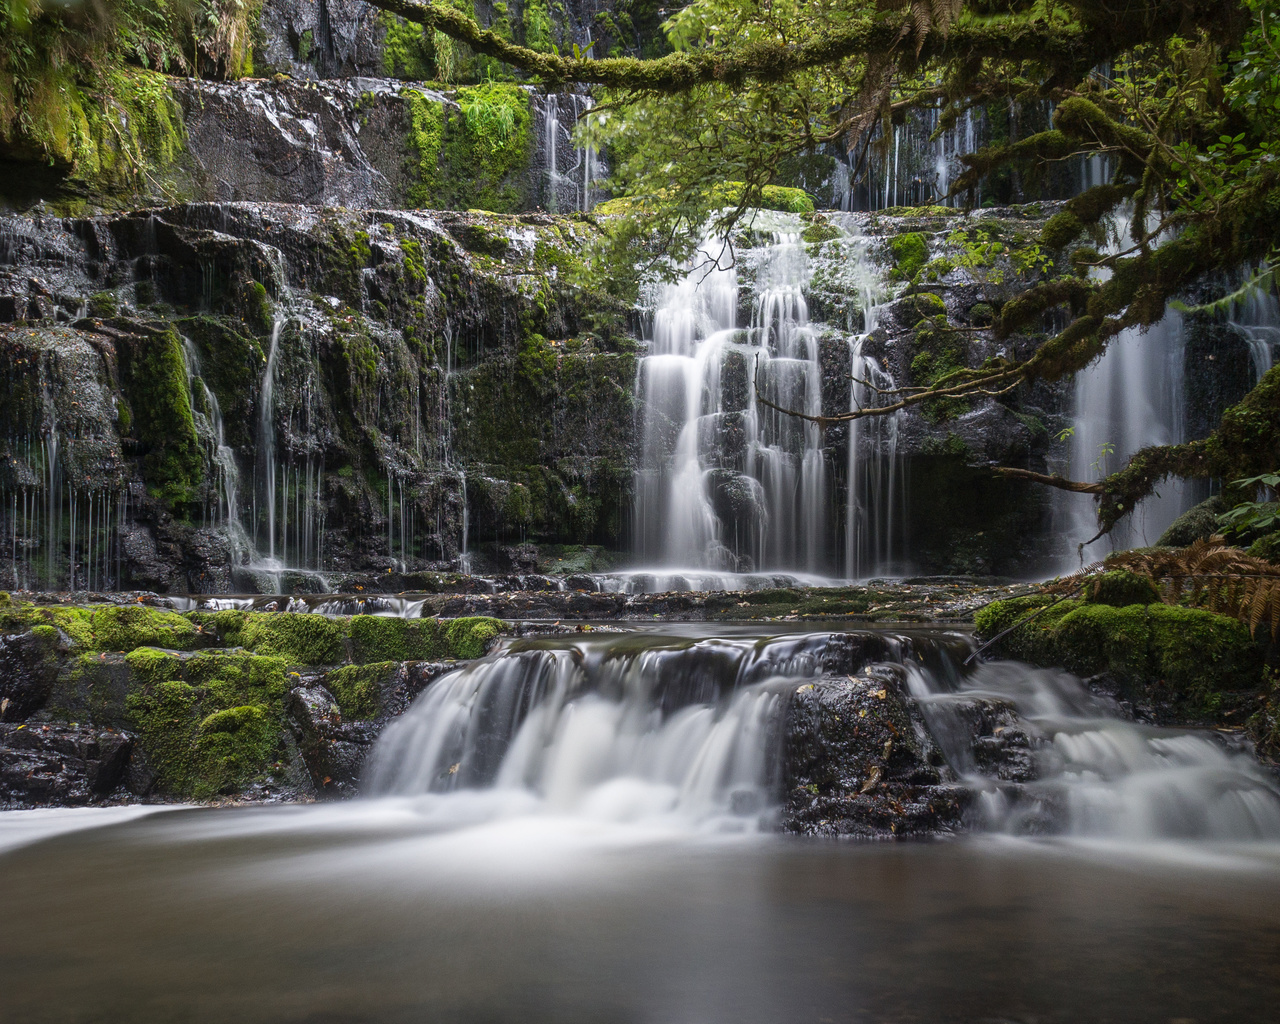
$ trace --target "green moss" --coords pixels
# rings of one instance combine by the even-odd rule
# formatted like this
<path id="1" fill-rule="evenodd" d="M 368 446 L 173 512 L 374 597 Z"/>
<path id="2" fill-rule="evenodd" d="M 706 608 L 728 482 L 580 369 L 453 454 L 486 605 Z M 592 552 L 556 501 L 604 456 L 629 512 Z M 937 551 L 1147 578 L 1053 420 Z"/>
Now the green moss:
<path id="1" fill-rule="evenodd" d="M 462 87 L 457 91 L 458 110 L 449 114 L 444 123 L 440 175 L 435 195 L 439 206 L 446 208 L 513 212 L 524 207 L 527 198 L 522 190 L 521 173 L 527 170 L 532 154 L 532 120 L 528 95 L 523 88 L 513 83 L 489 81 L 480 85 Z"/>
<path id="2" fill-rule="evenodd" d="M 430 619 L 408 619 L 396 617 L 357 615 L 348 620 L 348 633 L 351 640 L 352 660 L 359 664 L 437 659 L 449 656 L 448 642 L 438 621 Z"/>
<path id="3" fill-rule="evenodd" d="M 299 61 L 303 63 L 309 62 L 311 56 L 314 51 L 314 39 L 313 30 L 307 29 L 300 34 L 297 49 L 297 56 Z"/>
<path id="4" fill-rule="evenodd" d="M 553 50 L 552 35 L 553 25 L 546 0 L 525 0 L 522 13 L 524 45 L 536 51 L 549 53 Z"/>
<path id="5" fill-rule="evenodd" d="M 346 718 L 358 720 L 369 720 L 377 717 L 381 707 L 382 685 L 399 673 L 401 663 L 397 660 L 366 665 L 347 666 L 327 673 L 322 682 L 337 702 L 342 715 Z"/>
<path id="6" fill-rule="evenodd" d="M 1245 624 L 1206 611 L 1160 604 L 1149 607 L 1150 632 L 1158 675 L 1166 684 L 1208 710 L 1212 705 L 1214 691 L 1255 689 L 1260 683 L 1263 664 L 1263 652 L 1253 639 Z"/>
<path id="7" fill-rule="evenodd" d="M 945 316 L 946 312 L 945 303 L 941 297 L 931 292 L 920 292 L 911 298 L 917 314 L 922 318 L 930 318 L 938 316 Z"/>
<path id="8" fill-rule="evenodd" d="M 193 795 L 198 797 L 238 791 L 255 778 L 265 773 L 276 754 L 279 742 L 278 725 L 262 707 L 247 705 L 213 712 L 200 723 L 196 734 L 195 761 L 198 776 L 193 787 Z"/>
<path id="9" fill-rule="evenodd" d="M 460 659 L 472 659 L 482 657 L 493 640 L 500 636 L 504 628 L 501 621 L 490 617 L 467 617 L 453 620 L 447 627 L 447 633 L 451 656 Z"/>
<path id="10" fill-rule="evenodd" d="M 126 708 L 139 735 L 138 739 L 162 791 L 178 794 L 188 794 L 194 789 L 199 773 L 194 749 L 198 731 L 199 694 L 192 686 L 174 679 L 128 694 Z"/>
<path id="11" fill-rule="evenodd" d="M 162 682 L 179 678 L 181 674 L 181 660 L 172 653 L 148 647 L 134 649 L 125 656 L 125 660 L 134 678 L 144 685 L 157 685 Z"/>
<path id="12" fill-rule="evenodd" d="M 199 645 L 201 640 L 194 625 L 180 614 L 136 605 L 98 607 L 89 614 L 93 648 L 102 651 L 131 651 L 140 647 L 156 647 L 177 650 L 189 650 Z"/>
<path id="13" fill-rule="evenodd" d="M 1200 610 L 1157 604 L 1134 604 L 1123 607 L 1069 600 L 1053 603 L 1052 597 L 1039 596 L 995 602 L 978 612 L 974 619 L 979 637 L 989 640 L 1040 608 L 1052 606 L 999 641 L 994 652 L 1041 665 L 1056 665 L 1083 676 L 1106 672 L 1122 684 L 1147 687 L 1166 686 L 1195 713 L 1213 709 L 1215 692 L 1255 688 L 1260 684 L 1264 653 L 1244 625 L 1233 619 Z"/>
<path id="14" fill-rule="evenodd" d="M 256 653 L 280 657 L 290 664 L 307 665 L 327 665 L 345 661 L 344 633 L 341 623 L 322 615 L 306 613 L 263 613 L 250 615 L 245 622 L 239 638 L 243 645 Z"/>
<path id="15" fill-rule="evenodd" d="M 388 12 L 382 12 L 380 17 L 385 33 L 382 49 L 382 61 L 384 73 L 389 77 L 402 78 L 422 81 L 432 78 L 434 54 L 430 39 L 421 25 L 407 21 Z"/>
<path id="16" fill-rule="evenodd" d="M 191 400 L 179 336 L 171 330 L 133 337 L 117 345 L 123 391 L 131 410 L 134 435 L 144 449 L 143 473 L 152 494 L 183 515 L 195 505 L 203 475 L 203 461 L 191 407 Z"/>
<path id="17" fill-rule="evenodd" d="M 969 317 L 971 322 L 974 326 L 985 327 L 991 326 L 994 322 L 995 314 L 993 309 L 988 303 L 980 302 L 971 307 L 969 311 Z"/>
<path id="18" fill-rule="evenodd" d="M 91 296 L 87 304 L 87 309 L 89 316 L 102 319 L 114 318 L 118 312 L 118 300 L 116 294 L 109 292 L 99 292 Z"/>
<path id="19" fill-rule="evenodd" d="M 919 232 L 899 234 L 889 239 L 888 245 L 894 261 L 890 276 L 897 280 L 912 280 L 928 261 L 928 246 L 924 235 Z"/>
<path id="20" fill-rule="evenodd" d="M 810 244 L 819 244 L 842 236 L 843 232 L 824 218 L 815 217 L 812 222 L 801 234 L 802 240 Z"/>
<path id="21" fill-rule="evenodd" d="M 137 650 L 124 658 L 131 673 L 124 702 L 129 726 L 136 729 L 148 764 L 155 770 L 163 793 L 204 798 L 221 793 L 233 793 L 269 773 L 276 761 L 284 733 L 284 697 L 288 688 L 284 659 L 228 650 L 210 650 L 182 660 L 161 651 Z"/>
<path id="22" fill-rule="evenodd" d="M 1116 570 L 1101 574 L 1089 582 L 1085 589 L 1084 597 L 1092 603 L 1123 607 L 1136 604 L 1145 605 L 1159 601 L 1159 595 L 1152 583 L 1145 578 L 1124 570 Z"/>
<path id="23" fill-rule="evenodd" d="M 1061 249 L 1073 242 L 1084 231 L 1084 226 L 1077 216 L 1068 210 L 1063 210 L 1051 217 L 1045 224 L 1041 232 L 1041 243 L 1051 249 Z"/>

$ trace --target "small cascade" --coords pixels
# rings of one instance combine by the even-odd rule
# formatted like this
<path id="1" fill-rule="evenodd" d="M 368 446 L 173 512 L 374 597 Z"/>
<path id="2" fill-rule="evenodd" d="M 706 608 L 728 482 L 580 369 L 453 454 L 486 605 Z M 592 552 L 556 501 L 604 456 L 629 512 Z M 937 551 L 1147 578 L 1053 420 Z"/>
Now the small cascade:
<path id="1" fill-rule="evenodd" d="M 666 636 L 577 642 L 529 641 L 437 680 L 380 738 L 367 773 L 366 791 L 376 795 L 436 793 L 488 789 L 511 795 L 513 807 L 525 812 L 537 804 L 551 811 L 620 820 L 665 818 L 707 827 L 753 830 L 769 824 L 779 799 L 783 715 L 794 681 L 820 672 L 827 634 L 785 638 L 687 641 Z"/>
<path id="2" fill-rule="evenodd" d="M 1040 669 L 1014 662 L 992 662 L 963 677 L 908 663 L 906 677 L 909 691 L 920 702 L 931 731 L 956 771 L 977 793 L 978 827 L 1013 834 L 1052 833 L 1080 837 L 1143 841 L 1199 839 L 1230 840 L 1280 840 L 1280 792 L 1246 749 L 1233 749 L 1213 733 L 1165 729 L 1141 725 L 1119 718 L 1112 703 L 1091 693 L 1078 678 L 1060 670 Z M 1034 753 L 1029 780 L 1015 787 L 983 773 L 964 724 L 978 707 L 1011 707 L 1031 737 Z"/>
<path id="3" fill-rule="evenodd" d="M 590 210 L 600 198 L 598 182 L 608 173 L 599 154 L 590 147 L 578 148 L 573 137 L 578 122 L 592 107 L 594 101 L 589 95 L 575 92 L 532 93 L 539 143 L 538 162 L 545 177 L 542 206 L 550 213 L 563 213 Z"/>
<path id="4" fill-rule="evenodd" d="M 738 269 L 720 264 L 729 252 L 714 241 L 705 242 L 681 282 L 659 286 L 650 296 L 654 309 L 648 355 L 639 362 L 637 390 L 641 400 L 642 461 L 637 476 L 636 548 L 646 560 L 662 565 L 742 572 L 773 568 L 821 572 L 828 567 L 827 472 L 817 426 L 769 408 L 756 393 L 775 405 L 813 415 L 821 412 L 822 397 L 818 337 L 809 320 L 804 290 L 808 282 L 807 258 L 794 225 L 779 220 L 772 247 L 739 256 L 756 272 L 750 328 L 737 329 Z"/>
<path id="5" fill-rule="evenodd" d="M 1244 335 L 1248 343 L 1254 370 L 1254 384 L 1274 366 L 1276 349 L 1280 344 L 1280 302 L 1273 287 L 1250 289 L 1242 301 L 1229 322 Z"/>
<path id="6" fill-rule="evenodd" d="M 986 133 L 985 114 L 971 110 L 965 110 L 951 127 L 939 132 L 940 112 L 932 109 L 913 112 L 903 124 L 894 126 L 891 136 L 871 145 L 859 168 L 852 165 L 857 156 L 838 160 L 830 183 L 832 208 L 844 211 L 871 211 L 902 206 L 927 205 L 955 205 L 964 202 L 964 197 L 947 198 L 951 184 L 964 168 L 959 159 L 961 155 L 975 152 Z M 980 190 L 975 195 L 978 206 L 982 199 Z"/>
<path id="7" fill-rule="evenodd" d="M 632 633 L 623 636 L 517 640 L 485 658 L 439 678 L 382 734 L 365 769 L 364 790 L 372 796 L 450 797 L 485 817 L 548 814 L 612 821 L 659 822 L 685 829 L 751 831 L 775 826 L 788 782 L 792 728 L 788 710 L 793 695 L 813 685 L 843 687 L 854 674 L 884 687 L 876 699 L 900 701 L 916 743 L 939 767 L 940 786 L 960 784 L 970 790 L 966 826 L 979 831 L 1136 841 L 1280 839 L 1280 789 L 1249 754 L 1206 732 L 1154 728 L 1123 719 L 1112 702 L 1093 694 L 1073 675 L 1012 662 L 991 662 L 967 670 L 959 661 L 969 647 L 956 636 L 821 633 L 713 638 Z"/>
<path id="8" fill-rule="evenodd" d="M 217 397 L 207 385 L 203 377 L 201 358 L 198 348 L 190 338 L 181 335 L 183 357 L 198 435 L 207 446 L 207 456 L 214 471 L 213 480 L 217 493 L 217 503 L 212 516 L 213 523 L 223 529 L 231 545 L 234 561 L 240 562 L 250 551 L 248 536 L 240 520 L 239 497 L 239 469 L 233 449 L 226 444 L 224 420 Z"/>
<path id="9" fill-rule="evenodd" d="M 278 454 L 279 411 L 277 397 L 279 366 L 287 330 L 295 323 L 301 331 L 303 323 L 294 311 L 282 268 L 277 277 L 281 284 L 259 395 L 253 517 L 253 542 L 245 568 L 275 592 L 282 592 L 285 573 L 299 577 L 295 582 L 310 589 L 329 590 L 328 582 L 322 573 L 324 522 L 321 488 L 324 480 L 323 458 L 308 453 L 305 458 L 281 460 Z M 301 409 L 289 409 L 288 433 L 307 435 L 311 429 L 310 403 L 314 400 L 314 381 L 307 381 L 303 389 Z"/>

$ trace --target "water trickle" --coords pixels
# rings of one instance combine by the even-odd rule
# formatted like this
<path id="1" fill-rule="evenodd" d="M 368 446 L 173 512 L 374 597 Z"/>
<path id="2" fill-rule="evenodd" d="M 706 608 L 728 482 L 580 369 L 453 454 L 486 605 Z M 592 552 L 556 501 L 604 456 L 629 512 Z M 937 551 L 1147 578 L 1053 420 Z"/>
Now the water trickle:
<path id="1" fill-rule="evenodd" d="M 1229 322 L 1245 336 L 1248 343 L 1254 371 L 1254 384 L 1274 366 L 1275 352 L 1280 342 L 1280 304 L 1273 287 L 1250 289 Z"/>
<path id="2" fill-rule="evenodd" d="M 594 101 L 589 95 L 573 92 L 532 93 L 535 118 L 540 125 L 537 161 L 544 173 L 543 206 L 549 212 L 589 211 L 600 198 L 597 183 L 607 172 L 601 157 L 593 148 L 578 148 L 573 136 L 578 121 L 592 108 Z"/>

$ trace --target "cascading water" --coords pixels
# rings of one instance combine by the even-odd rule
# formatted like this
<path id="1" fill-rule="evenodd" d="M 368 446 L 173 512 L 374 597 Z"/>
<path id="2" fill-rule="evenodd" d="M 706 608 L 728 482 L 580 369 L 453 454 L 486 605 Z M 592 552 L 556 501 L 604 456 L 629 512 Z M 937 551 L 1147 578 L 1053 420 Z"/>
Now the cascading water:
<path id="1" fill-rule="evenodd" d="M 1147 446 L 1180 443 L 1184 438 L 1184 333 L 1181 313 L 1169 309 L 1163 319 L 1145 330 L 1130 327 L 1111 340 L 1101 358 L 1076 374 L 1068 477 L 1086 481 L 1099 480 L 1123 466 L 1132 454 Z M 1167 479 L 1107 536 L 1112 549 L 1152 544 L 1187 506 L 1191 490 L 1182 480 Z M 1069 511 L 1070 562 L 1074 565 L 1081 556 L 1087 562 L 1096 560 L 1076 550 L 1097 534 L 1095 504 L 1090 497 L 1064 494 L 1061 499 Z M 1120 240 L 1129 237 L 1129 218 L 1119 218 L 1114 231 Z"/>
<path id="2" fill-rule="evenodd" d="M 637 476 L 636 549 L 644 559 L 665 566 L 739 572 L 779 569 L 819 573 L 829 568 L 826 467 L 818 427 L 767 407 L 756 394 L 781 407 L 818 415 L 822 400 L 818 337 L 809 320 L 804 290 L 808 280 L 808 261 L 794 225 L 779 221 L 771 248 L 738 257 L 753 263 L 756 276 L 750 328 L 737 329 L 738 279 L 736 266 L 722 266 L 729 249 L 706 241 L 682 281 L 656 288 L 649 354 L 640 361 L 637 383 L 641 404 L 642 461 Z"/>
<path id="3" fill-rule="evenodd" d="M 1074 836 L 1145 841 L 1167 839 L 1280 840 L 1280 791 L 1246 750 L 1232 749 L 1211 734 L 1143 726 L 1117 717 L 1113 704 L 1092 694 L 1078 678 L 1060 670 L 1035 668 L 1015 662 L 992 662 L 963 677 L 931 672 L 918 664 L 907 664 L 908 689 L 920 703 L 931 729 L 957 772 L 978 792 L 979 827 L 1016 834 L 1056 833 Z M 1013 788 L 980 772 L 962 726 L 976 702 L 993 701 L 1012 706 L 1040 744 L 1035 756 L 1036 779 Z"/>
<path id="4" fill-rule="evenodd" d="M 781 803 L 790 694 L 825 679 L 837 683 L 858 672 L 918 707 L 929 738 L 945 761 L 947 773 L 971 791 L 969 826 L 979 831 L 1152 841 L 1165 839 L 1280 840 L 1280 789 L 1249 754 L 1201 732 L 1153 728 L 1122 719 L 1111 701 L 1091 694 L 1076 676 L 1012 662 L 991 662 L 967 671 L 957 660 L 966 648 L 957 635 L 809 634 L 704 638 L 658 634 L 516 641 L 487 658 L 439 678 L 381 737 L 366 771 L 365 791 L 374 796 L 456 795 L 485 816 L 566 815 L 606 821 L 661 822 L 683 828 L 747 831 L 773 826 Z M 1012 730 L 1028 737 L 1017 778 L 985 762 L 974 722 L 992 713 L 1008 715 L 995 733 Z"/>
<path id="5" fill-rule="evenodd" d="M 1248 342 L 1254 371 L 1254 384 L 1274 366 L 1276 348 L 1280 343 L 1280 302 L 1272 286 L 1265 288 L 1253 288 L 1249 290 L 1229 322 L 1245 336 Z"/>
<path id="6" fill-rule="evenodd" d="M 786 699 L 795 682 L 819 671 L 825 634 L 759 641 L 712 639 L 695 642 L 669 636 L 571 643 L 529 641 L 438 680 L 380 739 L 369 770 L 367 791 L 379 795 L 494 789 L 512 796 L 512 809 L 522 814 L 535 807 L 614 820 L 668 818 L 707 827 L 755 828 L 768 823 L 778 801 L 780 741 Z"/>

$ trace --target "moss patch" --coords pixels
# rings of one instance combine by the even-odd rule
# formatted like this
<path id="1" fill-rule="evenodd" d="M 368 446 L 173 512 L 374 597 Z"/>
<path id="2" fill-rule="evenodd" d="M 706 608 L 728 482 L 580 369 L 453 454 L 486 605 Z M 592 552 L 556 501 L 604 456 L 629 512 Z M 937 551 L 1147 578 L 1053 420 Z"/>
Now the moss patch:
<path id="1" fill-rule="evenodd" d="M 1265 654 L 1244 625 L 1233 619 L 1201 610 L 1158 604 L 1134 604 L 1123 607 L 1066 599 L 1018 627 L 997 645 L 997 653 L 1041 665 L 1057 665 L 1084 677 L 1106 672 L 1123 685 L 1150 688 L 1161 687 L 1191 714 L 1213 714 L 1224 691 L 1255 690 L 1261 685 Z M 1053 600 L 1045 595 L 994 602 L 975 615 L 978 636 L 990 639 Z"/>
<path id="2" fill-rule="evenodd" d="M 264 613 L 248 616 L 240 632 L 240 641 L 247 648 L 256 653 L 280 657 L 290 664 L 305 665 L 325 665 L 341 663 L 346 660 L 343 626 L 341 622 L 322 615 L 303 613 Z"/>

